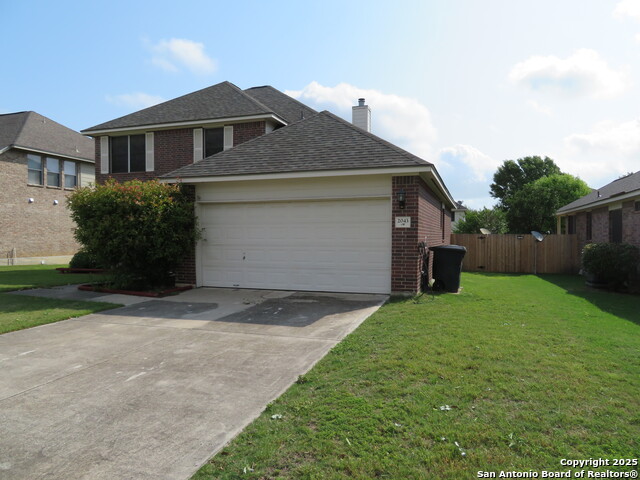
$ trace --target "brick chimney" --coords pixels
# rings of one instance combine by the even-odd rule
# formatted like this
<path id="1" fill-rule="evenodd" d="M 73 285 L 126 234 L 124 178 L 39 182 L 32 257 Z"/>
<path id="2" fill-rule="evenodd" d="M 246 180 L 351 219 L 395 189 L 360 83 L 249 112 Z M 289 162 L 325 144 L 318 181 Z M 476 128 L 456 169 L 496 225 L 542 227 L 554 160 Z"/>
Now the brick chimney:
<path id="1" fill-rule="evenodd" d="M 365 98 L 358 98 L 358 105 L 352 107 L 352 124 L 368 132 L 372 131 L 371 130 L 371 109 L 365 103 Z"/>

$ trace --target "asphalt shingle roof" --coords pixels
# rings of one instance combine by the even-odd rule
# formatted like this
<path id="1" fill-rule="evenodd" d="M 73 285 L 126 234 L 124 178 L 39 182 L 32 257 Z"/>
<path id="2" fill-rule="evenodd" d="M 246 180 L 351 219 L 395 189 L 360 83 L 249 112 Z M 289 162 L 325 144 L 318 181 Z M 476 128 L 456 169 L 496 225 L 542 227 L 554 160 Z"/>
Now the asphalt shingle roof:
<path id="1" fill-rule="evenodd" d="M 636 191 L 640 194 L 640 171 L 622 178 L 617 179 L 610 183 L 602 187 L 575 201 L 560 208 L 556 213 L 561 213 L 574 210 L 583 207 L 587 207 L 591 204 L 597 202 L 601 202 L 608 199 L 614 201 L 616 196 Z"/>
<path id="2" fill-rule="evenodd" d="M 269 106 L 277 114 L 289 123 L 293 123 L 318 112 L 295 99 L 270 86 L 262 86 L 260 87 L 254 87 L 243 90 L 248 94 L 265 105 Z"/>
<path id="3" fill-rule="evenodd" d="M 229 82 L 225 81 L 207 88 L 161 103 L 119 118 L 82 130 L 88 133 L 95 130 L 103 130 L 161 124 L 203 120 L 211 120 L 274 113 L 271 109 Z"/>
<path id="4" fill-rule="evenodd" d="M 27 111 L 0 115 L 0 150 L 9 147 L 20 147 L 25 149 L 38 150 L 69 157 L 80 158 L 94 162 L 95 150 L 94 141 L 83 135 L 33 111 Z"/>
<path id="5" fill-rule="evenodd" d="M 164 178 L 242 175 L 353 169 L 401 167 L 421 167 L 433 165 L 416 156 L 378 137 L 359 128 L 327 111 L 323 111 L 265 135 L 259 137 L 207 158 L 164 175 Z"/>

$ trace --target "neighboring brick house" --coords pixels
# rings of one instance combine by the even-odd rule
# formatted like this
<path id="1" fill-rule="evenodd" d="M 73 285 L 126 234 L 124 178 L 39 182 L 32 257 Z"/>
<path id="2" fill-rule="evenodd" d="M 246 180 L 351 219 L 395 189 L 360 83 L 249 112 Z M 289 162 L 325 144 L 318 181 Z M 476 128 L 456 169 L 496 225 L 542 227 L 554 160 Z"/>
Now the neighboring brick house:
<path id="1" fill-rule="evenodd" d="M 577 234 L 580 250 L 588 243 L 594 242 L 629 243 L 640 247 L 640 171 L 618 179 L 559 209 L 556 213 L 558 220 L 558 233 L 564 232 Z"/>
<path id="2" fill-rule="evenodd" d="M 192 186 L 196 210 L 204 236 L 179 273 L 180 280 L 202 286 L 380 293 L 416 293 L 420 287 L 420 261 L 417 244 L 425 240 L 429 246 L 449 243 L 454 202 L 433 165 L 370 133 L 370 110 L 363 100 L 352 110 L 357 127 L 326 111 L 319 113 L 269 86 L 243 90 L 225 82 L 82 131 L 96 138 L 96 170 L 98 180 L 160 177 L 165 182 L 180 182 Z"/>
<path id="3" fill-rule="evenodd" d="M 67 262 L 79 248 L 73 237 L 74 226 L 66 206 L 66 198 L 76 186 L 87 185 L 95 181 L 95 169 L 93 157 L 93 143 L 90 139 L 35 112 L 0 114 L 0 264 L 15 264 Z"/>

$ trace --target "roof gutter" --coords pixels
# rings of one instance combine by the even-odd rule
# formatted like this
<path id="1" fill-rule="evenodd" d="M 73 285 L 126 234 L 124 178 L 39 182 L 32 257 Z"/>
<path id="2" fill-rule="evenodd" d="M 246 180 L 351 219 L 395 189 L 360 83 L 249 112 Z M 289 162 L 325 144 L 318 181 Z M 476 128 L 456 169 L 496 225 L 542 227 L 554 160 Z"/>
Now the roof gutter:
<path id="1" fill-rule="evenodd" d="M 256 115 L 232 117 L 228 117 L 217 119 L 204 119 L 191 121 L 164 123 L 114 128 L 94 129 L 86 129 L 81 131 L 83 134 L 94 137 L 106 134 L 122 133 L 138 131 L 145 131 L 165 129 L 180 127 L 201 126 L 217 124 L 222 125 L 226 123 L 246 121 L 265 120 L 272 119 L 287 126 L 287 122 L 276 114 L 261 114 Z"/>
<path id="2" fill-rule="evenodd" d="M 562 216 L 567 215 L 581 211 L 585 211 L 612 203 L 616 203 L 625 200 L 640 196 L 640 190 L 636 190 L 620 195 L 612 196 L 602 199 L 595 201 L 594 202 L 570 209 L 561 211 L 556 211 L 555 216 Z"/>
<path id="3" fill-rule="evenodd" d="M 385 174 L 394 175 L 407 174 L 405 175 L 418 174 L 425 179 L 431 179 L 429 187 L 434 187 L 440 199 L 448 203 L 450 207 L 454 208 L 456 204 L 451 195 L 445 186 L 436 170 L 433 166 L 418 166 L 416 167 L 400 167 L 365 169 L 334 170 L 316 171 L 255 174 L 216 176 L 187 177 L 183 178 L 178 176 L 172 177 L 160 178 L 159 181 L 163 183 L 182 183 L 186 184 L 215 183 L 241 181 L 276 180 L 302 178 L 333 177 L 364 175 L 376 175 Z"/>
<path id="4" fill-rule="evenodd" d="M 0 154 L 7 150 L 11 148 L 28 152 L 32 152 L 44 155 L 49 155 L 68 158 L 74 160 L 82 161 L 93 164 L 95 163 L 95 160 L 93 159 L 71 155 L 50 151 L 43 150 L 17 145 L 11 145 L 0 150 Z"/>

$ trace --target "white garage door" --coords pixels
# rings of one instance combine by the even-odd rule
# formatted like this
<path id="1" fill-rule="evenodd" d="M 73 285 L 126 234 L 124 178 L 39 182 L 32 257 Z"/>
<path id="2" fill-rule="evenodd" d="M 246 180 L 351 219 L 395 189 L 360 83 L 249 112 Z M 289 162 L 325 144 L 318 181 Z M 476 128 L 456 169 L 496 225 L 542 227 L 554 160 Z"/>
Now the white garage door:
<path id="1" fill-rule="evenodd" d="M 200 256 L 202 284 L 206 286 L 344 292 L 390 293 L 391 271 L 391 216 L 389 199 L 369 199 L 341 201 L 309 201 L 233 204 L 205 204 L 200 207 L 200 224 L 205 230 L 204 239 L 201 243 Z"/>

